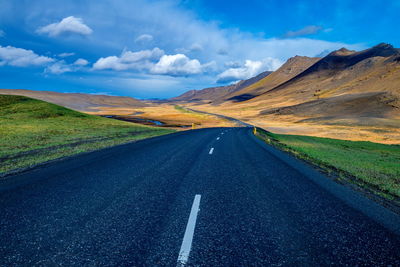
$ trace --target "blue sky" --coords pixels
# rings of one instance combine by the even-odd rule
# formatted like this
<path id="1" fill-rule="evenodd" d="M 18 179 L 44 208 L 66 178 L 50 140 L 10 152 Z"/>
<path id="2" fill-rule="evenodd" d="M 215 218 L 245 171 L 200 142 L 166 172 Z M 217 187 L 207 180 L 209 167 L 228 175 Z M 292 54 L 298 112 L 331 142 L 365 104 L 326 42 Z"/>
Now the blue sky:
<path id="1" fill-rule="evenodd" d="M 263 71 L 276 69 L 290 57 L 297 55 L 316 56 L 343 47 L 359 50 L 384 42 L 391 43 L 396 47 L 400 46 L 400 32 L 396 27 L 400 10 L 400 0 L 386 1 L 349 1 L 247 0 L 224 1 L 212 0 L 171 0 L 157 1 L 135 0 L 105 0 L 101 1 L 83 0 L 37 0 L 33 1 L 11 0 L 1 0 L 0 8 L 0 88 L 47 90 L 63 92 L 76 92 L 131 96 L 141 98 L 161 98 L 175 96 L 188 90 L 227 84 L 251 77 Z"/>

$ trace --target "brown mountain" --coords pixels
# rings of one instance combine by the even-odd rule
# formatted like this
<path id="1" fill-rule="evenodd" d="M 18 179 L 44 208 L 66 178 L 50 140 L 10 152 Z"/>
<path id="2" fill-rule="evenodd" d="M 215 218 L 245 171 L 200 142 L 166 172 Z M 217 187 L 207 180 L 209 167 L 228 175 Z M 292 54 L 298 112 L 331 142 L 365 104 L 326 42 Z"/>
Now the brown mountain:
<path id="1" fill-rule="evenodd" d="M 265 71 L 256 76 L 246 80 L 239 81 L 238 83 L 231 85 L 215 87 L 207 88 L 199 90 L 192 90 L 185 93 L 177 97 L 171 98 L 169 100 L 174 102 L 177 101 L 194 102 L 198 102 L 211 103 L 211 102 L 220 103 L 227 99 L 226 96 L 238 91 L 251 85 L 268 76 L 268 75 L 273 73 L 269 71 Z"/>
<path id="2" fill-rule="evenodd" d="M 288 103 L 292 105 L 296 105 L 310 101 L 320 100 L 350 94 L 354 96 L 359 94 L 362 99 L 365 93 L 376 93 L 377 96 L 383 93 L 393 100 L 390 105 L 397 105 L 400 92 L 398 85 L 400 80 L 400 71 L 399 67 L 400 54 L 400 50 L 393 47 L 387 44 L 380 44 L 376 46 L 359 52 L 351 51 L 343 48 L 333 52 L 326 56 L 298 75 L 286 82 L 248 101 L 248 104 L 264 102 L 268 107 L 281 106 Z M 353 105 L 355 110 L 362 107 L 357 107 Z M 336 108 L 340 109 L 340 105 Z"/>
<path id="3" fill-rule="evenodd" d="M 147 105 L 141 101 L 134 98 L 128 97 L 113 96 L 103 95 L 99 95 L 76 93 L 62 93 L 47 91 L 39 91 L 16 89 L 0 89 L 0 94 L 16 95 L 20 95 L 42 100 L 52 103 L 64 106 L 75 110 L 82 111 L 96 111 L 100 107 L 107 107 L 130 108 L 143 107 Z"/>
<path id="4" fill-rule="evenodd" d="M 280 67 L 280 68 L 264 78 L 259 80 L 259 81 L 234 92 L 226 96 L 226 100 L 241 101 L 247 100 L 255 97 L 262 94 L 289 80 L 302 72 L 311 66 L 321 58 L 313 57 L 313 58 L 302 56 L 296 56 L 287 60 L 287 62 Z"/>
<path id="5" fill-rule="evenodd" d="M 240 118 L 251 123 L 274 131 L 295 134 L 303 134 L 357 140 L 366 140 L 390 143 L 400 143 L 400 50 L 388 44 L 383 43 L 362 51 L 351 51 L 344 48 L 335 51 L 320 59 L 316 58 L 312 59 L 301 57 L 293 57 L 279 69 L 256 83 L 235 92 L 230 99 L 235 101 L 226 101 L 217 107 L 204 105 L 197 107 L 207 111 Z M 310 65 L 300 64 L 305 58 Z M 248 93 L 250 97 L 241 97 Z M 295 63 L 296 68 L 291 66 Z"/>

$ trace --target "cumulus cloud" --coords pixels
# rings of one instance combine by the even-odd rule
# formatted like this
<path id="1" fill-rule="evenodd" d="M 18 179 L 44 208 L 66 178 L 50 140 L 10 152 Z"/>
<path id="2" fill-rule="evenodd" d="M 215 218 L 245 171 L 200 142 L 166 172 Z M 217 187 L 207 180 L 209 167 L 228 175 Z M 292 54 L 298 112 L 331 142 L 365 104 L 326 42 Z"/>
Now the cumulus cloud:
<path id="1" fill-rule="evenodd" d="M 217 82 L 222 83 L 230 82 L 240 80 L 248 79 L 255 76 L 264 71 L 271 70 L 275 70 L 283 64 L 280 60 L 273 58 L 266 58 L 265 60 L 259 61 L 246 60 L 242 66 L 239 66 L 236 64 L 232 67 L 219 74 L 217 78 Z"/>
<path id="2" fill-rule="evenodd" d="M 73 52 L 69 53 L 62 53 L 58 55 L 58 56 L 63 58 L 68 57 L 75 55 L 75 53 L 71 53 Z"/>
<path id="3" fill-rule="evenodd" d="M 164 51 L 156 47 L 151 50 L 142 50 L 137 52 L 127 51 L 123 51 L 120 56 L 111 56 L 103 58 L 98 59 L 94 64 L 92 68 L 97 70 L 110 69 L 119 71 L 124 70 L 140 70 L 147 69 L 151 68 L 152 64 L 160 59 L 164 55 Z"/>
<path id="4" fill-rule="evenodd" d="M 135 39 L 135 42 L 140 43 L 149 42 L 153 40 L 153 36 L 149 34 L 143 34 L 139 36 Z"/>
<path id="5" fill-rule="evenodd" d="M 9 46 L 4 47 L 0 46 L 0 66 L 5 65 L 20 67 L 37 66 L 42 66 L 55 61 L 53 59 L 45 56 L 41 56 L 37 54 L 31 50 L 26 50 L 26 49 Z"/>
<path id="6" fill-rule="evenodd" d="M 296 31 L 288 31 L 283 37 L 290 38 L 301 36 L 310 35 L 315 34 L 324 29 L 320 26 L 312 25 L 310 25 Z"/>
<path id="7" fill-rule="evenodd" d="M 58 36 L 62 34 L 73 34 L 86 35 L 90 35 L 93 31 L 90 27 L 85 24 L 81 18 L 77 18 L 73 16 L 70 16 L 63 19 L 59 22 L 50 24 L 46 26 L 40 28 L 36 31 L 39 33 L 47 34 L 52 37 Z"/>
<path id="8" fill-rule="evenodd" d="M 145 71 L 149 73 L 155 74 L 177 76 L 182 76 L 201 73 L 204 70 L 208 70 L 214 68 L 215 62 L 211 62 L 203 65 L 196 59 L 189 59 L 185 54 L 165 55 L 163 50 L 162 50 L 157 47 L 151 50 L 143 50 L 135 52 L 129 51 L 123 51 L 120 56 L 115 56 L 103 57 L 97 60 L 93 65 L 93 69 L 97 70 L 112 69 L 110 70 L 123 71 L 128 70 Z"/>
<path id="9" fill-rule="evenodd" d="M 81 58 L 77 59 L 73 64 L 79 66 L 85 66 L 89 64 L 90 63 L 86 60 Z"/>
<path id="10" fill-rule="evenodd" d="M 181 76 L 193 74 L 198 74 L 202 72 L 202 66 L 200 62 L 196 59 L 189 59 L 186 55 L 182 54 L 178 54 L 174 55 L 166 55 L 162 56 L 158 63 L 153 66 L 151 70 L 152 73 L 176 76 Z"/>

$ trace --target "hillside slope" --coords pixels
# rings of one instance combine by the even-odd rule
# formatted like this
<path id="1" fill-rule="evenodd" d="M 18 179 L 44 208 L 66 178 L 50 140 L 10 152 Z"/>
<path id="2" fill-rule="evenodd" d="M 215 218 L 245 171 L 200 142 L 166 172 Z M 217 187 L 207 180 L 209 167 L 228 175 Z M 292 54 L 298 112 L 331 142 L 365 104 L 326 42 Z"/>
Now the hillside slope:
<path id="1" fill-rule="evenodd" d="M 62 93 L 47 91 L 39 91 L 16 89 L 0 89 L 0 94 L 7 95 L 20 95 L 29 97 L 41 100 L 59 105 L 79 111 L 95 111 L 102 107 L 134 108 L 139 107 L 143 107 L 147 105 L 143 102 L 131 97 L 112 96 L 104 95 L 99 95 L 76 93 Z"/>
<path id="2" fill-rule="evenodd" d="M 226 100 L 241 101 L 247 100 L 255 97 L 269 91 L 274 88 L 296 76 L 304 71 L 321 59 L 316 57 L 295 56 L 287 60 L 288 61 L 278 69 L 269 75 L 253 84 L 246 86 L 241 89 L 234 92 L 226 96 Z"/>
<path id="3" fill-rule="evenodd" d="M 99 117 L 82 113 L 53 104 L 23 96 L 5 95 L 0 95 L 0 173 L 20 168 L 25 168 L 43 162 L 61 157 L 131 141 L 173 132 L 172 130 L 151 127 Z"/>
<path id="4" fill-rule="evenodd" d="M 253 99 L 248 102 L 255 102 L 269 98 L 273 95 L 286 94 L 297 94 L 297 102 L 304 102 L 305 98 L 314 99 L 338 95 L 345 93 L 359 93 L 379 91 L 383 91 L 395 93 L 398 92 L 398 77 L 397 73 L 399 65 L 400 51 L 387 44 L 381 44 L 372 48 L 360 52 L 350 51 L 343 48 L 328 55 L 303 72 L 288 81 Z"/>
<path id="5" fill-rule="evenodd" d="M 172 98 L 168 99 L 173 102 L 181 101 L 192 102 L 196 101 L 199 102 L 209 103 L 213 102 L 216 103 L 220 103 L 227 99 L 227 95 L 231 94 L 251 85 L 268 76 L 272 72 L 268 71 L 265 71 L 256 76 L 249 79 L 240 81 L 232 85 L 223 86 L 207 88 L 199 90 L 191 90 L 177 97 Z"/>
<path id="6" fill-rule="evenodd" d="M 351 51 L 343 48 L 333 52 L 313 64 L 303 71 L 276 86 L 272 82 L 270 87 L 263 87 L 263 93 L 245 101 L 228 101 L 216 107 L 204 105 L 197 108 L 238 118 L 276 132 L 280 133 L 299 134 L 355 140 L 367 140 L 386 143 L 400 143 L 400 50 L 388 44 L 380 44 L 371 48 L 361 51 Z M 244 88 L 240 92 L 254 91 L 257 84 L 269 80 L 280 73 L 282 68 L 249 87 Z"/>

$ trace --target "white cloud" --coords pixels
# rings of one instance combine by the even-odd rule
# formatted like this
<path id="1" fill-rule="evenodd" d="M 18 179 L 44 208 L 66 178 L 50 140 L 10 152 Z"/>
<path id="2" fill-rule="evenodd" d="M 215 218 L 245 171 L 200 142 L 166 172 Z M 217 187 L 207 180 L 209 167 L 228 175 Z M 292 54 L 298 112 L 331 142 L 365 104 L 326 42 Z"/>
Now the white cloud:
<path id="1" fill-rule="evenodd" d="M 42 33 L 47 34 L 52 37 L 58 36 L 65 33 L 73 33 L 83 35 L 89 35 L 93 32 L 91 28 L 86 25 L 81 18 L 77 18 L 73 16 L 70 16 L 63 19 L 59 22 L 50 24 L 46 26 L 42 27 L 37 30 L 38 33 Z"/>
<path id="2" fill-rule="evenodd" d="M 193 74 L 198 74 L 202 72 L 202 66 L 200 62 L 196 59 L 189 59 L 186 55 L 182 54 L 177 54 L 175 55 L 166 55 L 162 56 L 159 62 L 152 67 L 151 72 L 157 74 L 163 74 L 175 76 L 181 76 Z"/>
<path id="3" fill-rule="evenodd" d="M 75 51 L 81 53 L 89 52 L 101 58 L 93 65 L 93 69 L 133 70 L 129 73 L 121 72 L 112 74 L 116 76 L 132 77 L 137 71 L 156 78 L 167 77 L 181 81 L 180 86 L 171 87 L 171 91 L 175 91 L 214 85 L 216 75 L 230 69 L 243 68 L 243 63 L 239 65 L 235 64 L 224 66 L 225 62 L 245 62 L 245 60 L 257 61 L 269 57 L 276 58 L 282 61 L 295 55 L 314 56 L 325 50 L 333 50 L 343 47 L 358 50 L 366 48 L 363 44 L 350 45 L 346 43 L 327 41 L 301 37 L 291 38 L 267 38 L 234 28 L 221 27 L 218 22 L 201 20 L 194 10 L 185 8 L 179 1 L 171 0 L 160 1 L 132 0 L 96 1 L 89 0 L 71 1 L 63 2 L 63 8 L 59 8 L 59 2 L 50 0 L 32 1 L 9 1 L 0 11 L 0 17 L 26 25 L 36 25 L 37 22 L 49 17 L 63 18 L 68 14 L 77 14 L 87 22 L 96 26 L 95 30 L 89 38 L 71 43 L 76 50 L 81 46 L 83 51 Z M 130 63 L 123 60 L 126 56 L 117 54 L 113 57 L 108 57 L 107 51 L 121 51 L 126 45 L 132 51 L 138 47 L 140 43 L 134 43 L 134 39 L 144 34 L 152 35 L 154 44 L 166 51 L 167 55 L 182 54 L 201 62 L 215 61 L 213 68 L 214 72 L 198 77 L 173 77 L 150 74 L 152 67 L 159 61 L 142 60 L 138 62 Z M 192 44 L 200 44 L 203 49 L 197 49 L 195 56 L 190 53 L 189 48 L 197 48 Z M 246 70 L 231 70 L 228 72 L 246 73 Z M 186 48 L 189 52 L 181 51 L 177 52 L 176 48 Z M 133 90 L 135 82 L 128 89 Z M 202 68 L 203 74 L 206 68 L 203 64 Z M 330 30 L 324 28 L 321 32 Z M 242 74 L 234 76 L 247 76 Z M 12 12 L 18 9 L 19 12 Z"/>
<path id="4" fill-rule="evenodd" d="M 138 43 L 143 42 L 143 43 L 145 42 L 149 42 L 153 40 L 153 36 L 149 34 L 143 34 L 139 36 L 135 39 L 135 42 L 140 42 Z"/>
<path id="5" fill-rule="evenodd" d="M 271 70 L 275 70 L 283 64 L 280 60 L 272 58 L 266 58 L 265 60 L 259 61 L 246 60 L 242 66 L 234 65 L 234 67 L 230 68 L 219 74 L 217 78 L 218 78 L 217 82 L 221 82 L 222 83 L 240 80 L 248 79 L 255 76 L 264 71 Z"/>
<path id="6" fill-rule="evenodd" d="M 311 25 L 310 25 L 296 31 L 288 31 L 284 36 L 284 37 L 291 38 L 301 36 L 316 34 L 317 33 L 323 29 L 321 26 Z"/>
<path id="7" fill-rule="evenodd" d="M 81 58 L 78 59 L 72 64 L 80 66 L 85 66 L 89 64 L 90 63 L 86 60 Z"/>
<path id="8" fill-rule="evenodd" d="M 63 58 L 68 57 L 75 55 L 75 53 L 71 53 L 73 52 L 69 53 L 62 53 L 58 55 L 58 56 Z"/>
<path id="9" fill-rule="evenodd" d="M 106 69 L 121 70 L 125 70 L 129 68 L 129 66 L 121 63 L 120 60 L 120 58 L 116 56 L 111 56 L 104 58 L 102 57 L 95 62 L 93 66 L 93 69 L 98 70 Z"/>
<path id="10" fill-rule="evenodd" d="M 45 72 L 55 74 L 59 74 L 67 72 L 71 72 L 81 70 L 83 66 L 87 65 L 89 62 L 84 59 L 79 59 L 75 61 L 73 65 L 67 63 L 63 60 L 58 61 L 53 58 L 42 56 L 37 54 L 31 50 L 27 50 L 22 48 L 18 48 L 10 46 L 4 47 L 0 46 L 0 66 L 6 66 L 4 65 L 19 67 L 39 66 L 46 67 Z"/>
<path id="11" fill-rule="evenodd" d="M 49 72 L 53 74 L 61 74 L 66 72 L 70 72 L 74 71 L 71 66 L 66 64 L 65 61 L 58 61 L 51 65 L 46 68 L 46 72 Z"/>
<path id="12" fill-rule="evenodd" d="M 111 56 L 103 58 L 98 59 L 93 65 L 93 69 L 99 70 L 106 69 L 110 69 L 119 71 L 124 70 L 139 70 L 148 69 L 158 60 L 164 55 L 164 51 L 156 47 L 151 50 L 143 50 L 136 52 L 127 51 L 123 51 L 119 57 L 115 56 Z"/>
<path id="13" fill-rule="evenodd" d="M 73 64 L 69 64 L 62 60 L 55 62 L 47 67 L 45 71 L 49 73 L 56 74 L 60 74 L 68 72 L 74 72 L 82 70 L 84 70 L 84 67 L 90 63 L 86 60 L 81 58 L 78 58 Z"/>
<path id="14" fill-rule="evenodd" d="M 210 69 L 214 68 L 215 62 L 211 62 L 207 64 L 203 65 L 196 59 L 189 59 L 185 54 L 165 55 L 163 50 L 162 50 L 157 47 L 151 50 L 143 50 L 135 52 L 129 51 L 123 51 L 119 57 L 115 56 L 103 57 L 97 60 L 93 65 L 93 69 L 97 70 L 112 69 L 110 70 L 123 71 L 128 70 L 145 71 L 154 74 L 177 76 L 195 74 L 199 74 L 205 69 Z"/>
<path id="15" fill-rule="evenodd" d="M 45 56 L 41 56 L 37 54 L 31 50 L 26 50 L 26 49 L 9 46 L 4 47 L 0 46 L 0 66 L 5 65 L 15 66 L 19 67 L 36 66 L 42 66 L 55 61 L 53 59 Z"/>

